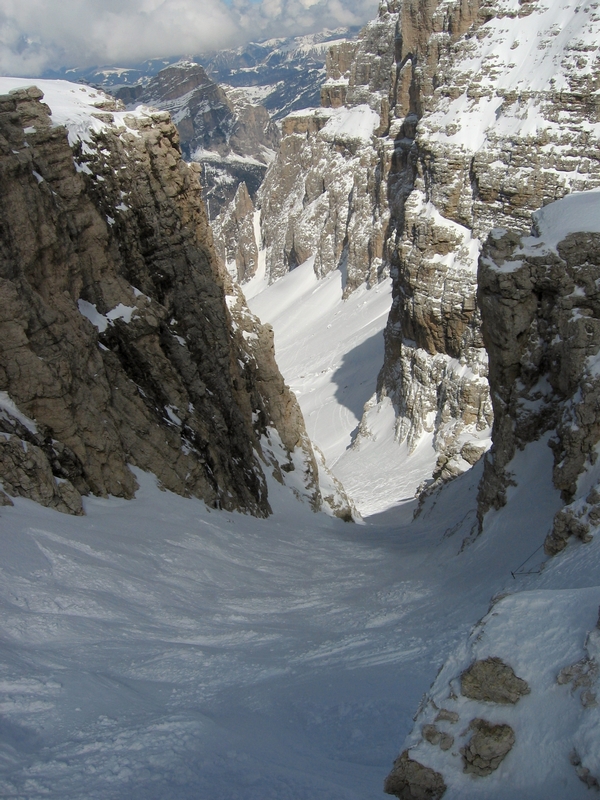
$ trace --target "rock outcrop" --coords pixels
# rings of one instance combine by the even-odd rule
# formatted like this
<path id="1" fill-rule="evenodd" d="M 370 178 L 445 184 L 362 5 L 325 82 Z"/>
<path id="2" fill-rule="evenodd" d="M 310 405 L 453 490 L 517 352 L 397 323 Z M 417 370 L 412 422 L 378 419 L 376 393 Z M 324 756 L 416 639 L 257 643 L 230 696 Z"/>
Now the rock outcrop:
<path id="1" fill-rule="evenodd" d="M 461 674 L 461 694 L 471 699 L 503 704 L 514 704 L 523 696 L 530 692 L 527 682 L 516 676 L 513 669 L 497 657 L 490 657 L 486 659 L 475 661 Z"/>
<path id="2" fill-rule="evenodd" d="M 170 113 L 179 133 L 180 147 L 185 158 L 202 164 L 202 182 L 210 218 L 214 219 L 234 198 L 238 185 L 244 181 L 253 198 L 264 177 L 268 165 L 279 145 L 279 130 L 264 107 L 250 102 L 242 90 L 230 88 L 226 90 L 211 79 L 201 65 L 188 61 L 181 61 L 162 70 L 148 82 L 119 89 L 114 95 L 132 109 L 141 103 Z"/>
<path id="3" fill-rule="evenodd" d="M 488 797 L 514 786 L 520 796 L 536 796 L 546 779 L 553 790 L 559 775 L 572 782 L 571 794 L 577 794 L 577 783 L 569 774 L 569 760 L 578 778 L 589 788 L 597 788 L 599 775 L 598 738 L 600 671 L 600 621 L 598 617 L 598 588 L 593 584 L 552 587 L 554 575 L 564 576 L 560 563 L 547 563 L 544 583 L 522 582 L 522 589 L 508 576 L 513 593 L 503 592 L 493 599 L 488 613 L 473 627 L 467 640 L 455 646 L 422 700 L 414 718 L 415 724 L 388 779 L 390 786 L 398 786 L 399 798 L 422 796 L 408 791 L 408 777 L 418 786 L 418 777 L 436 774 L 451 798 L 465 795 Z M 583 565 L 596 556 L 581 546 L 563 566 Z M 393 783 L 395 767 L 399 766 L 402 783 Z M 455 487 L 442 487 L 440 494 L 450 494 Z"/>
<path id="4" fill-rule="evenodd" d="M 323 276 L 335 269 L 342 269 L 347 292 L 366 282 L 377 282 L 384 274 L 384 239 L 389 216 L 385 183 L 391 155 L 387 142 L 373 136 L 381 127 L 382 108 L 388 108 L 397 22 L 397 6 L 395 2 L 382 3 L 379 17 L 362 31 L 357 42 L 346 42 L 332 48 L 327 59 L 327 80 L 322 89 L 322 108 L 296 112 L 283 120 L 281 147 L 259 193 L 262 235 L 266 249 L 267 274 L 273 281 L 314 255 L 316 275 Z"/>
<path id="5" fill-rule="evenodd" d="M 470 740 L 461 750 L 464 762 L 464 772 L 484 777 L 495 771 L 515 744 L 515 735 L 513 730 L 509 725 L 503 724 L 495 725 L 483 719 L 474 719 L 469 726 L 474 732 Z"/>
<path id="6" fill-rule="evenodd" d="M 137 485 L 129 464 L 154 473 L 166 489 L 203 498 L 210 506 L 269 514 L 265 471 L 273 471 L 281 481 L 294 478 L 294 489 L 319 508 L 318 472 L 296 400 L 285 385 L 274 361 L 272 332 L 252 316 L 216 258 L 198 181 L 199 167 L 182 162 L 177 131 L 166 112 L 126 113 L 115 109 L 107 98 L 83 86 L 45 83 L 48 102 L 57 108 L 54 117 L 35 86 L 0 96 L 0 218 L 2 249 L 0 257 L 0 461 L 5 492 L 25 495 L 63 511 L 80 512 L 83 493 L 131 497 Z M 70 125 L 69 132 L 60 124 L 62 114 Z"/>
<path id="7" fill-rule="evenodd" d="M 396 759 L 392 770 L 385 780 L 384 787 L 384 792 L 395 796 L 403 800 L 439 800 L 444 795 L 446 788 L 442 775 L 434 770 L 421 764 L 417 761 L 410 758 L 409 751 L 405 751 Z"/>
<path id="8" fill-rule="evenodd" d="M 571 192 L 600 186 L 596 89 L 598 78 L 596 52 L 600 16 L 592 6 L 580 8 L 570 0 L 559 26 L 554 8 L 516 0 L 391 0 L 381 4 L 379 16 L 362 31 L 357 41 L 333 48 L 328 59 L 328 78 L 321 93 L 322 108 L 285 118 L 281 151 L 268 172 L 260 196 L 268 273 L 273 281 L 313 254 L 318 276 L 339 268 L 346 277 L 346 293 L 365 281 L 370 284 L 391 273 L 393 280 L 393 302 L 386 331 L 386 351 L 375 400 L 366 413 L 364 429 L 380 403 L 392 401 L 398 418 L 392 436 L 412 450 L 427 436 L 440 456 L 433 475 L 443 481 L 469 468 L 488 446 L 493 414 L 477 296 L 477 266 L 481 245 L 492 228 L 503 226 L 524 234 L 529 228 L 532 211 Z M 363 125 L 369 111 L 376 116 L 371 126 Z"/>
<path id="9" fill-rule="evenodd" d="M 500 2 L 404 3 L 400 22 L 401 48 L 395 114 L 414 113 L 419 119 L 414 142 L 414 187 L 395 226 L 396 247 L 392 255 L 394 300 L 386 332 L 386 355 L 378 393 L 392 397 L 399 413 L 397 435 L 414 446 L 425 431 L 433 432 L 436 447 L 446 459 L 442 473 L 449 476 L 466 467 L 461 450 L 465 437 L 485 431 L 493 419 L 486 381 L 486 356 L 481 335 L 481 322 L 476 300 L 476 271 L 480 244 L 492 227 L 506 226 L 527 232 L 532 210 L 566 193 L 599 185 L 598 161 L 586 148 L 596 120 L 594 64 L 587 54 L 578 69 L 573 51 L 557 36 L 552 10 L 536 4 L 504 0 Z M 599 22 L 590 8 L 585 23 L 574 14 L 571 35 L 590 37 L 585 25 Z M 522 76 L 535 72 L 537 81 L 528 85 Z M 535 37 L 541 45 L 532 51 L 528 43 Z M 560 62 L 559 71 L 546 69 L 549 63 Z"/>
<path id="10" fill-rule="evenodd" d="M 597 192 L 572 195 L 550 205 L 534 216 L 534 236 L 524 237 L 502 229 L 491 233 L 483 251 L 479 272 L 479 301 L 483 317 L 483 333 L 490 360 L 490 378 L 494 408 L 493 448 L 486 462 L 479 497 L 480 520 L 489 508 L 503 506 L 511 479 L 509 465 L 516 451 L 552 430 L 550 443 L 554 456 L 553 482 L 567 505 L 557 513 L 545 550 L 552 555 L 564 548 L 571 535 L 587 542 L 600 521 L 600 493 L 597 488 L 597 450 L 600 434 L 597 410 L 600 387 L 597 365 L 600 348 L 600 297 L 597 286 L 600 279 L 600 232 L 597 220 L 600 196 Z"/>
<path id="11" fill-rule="evenodd" d="M 240 283 L 247 281 L 255 274 L 258 266 L 257 226 L 255 222 L 256 211 L 245 183 L 240 183 L 234 197 L 228 207 L 224 209 L 214 221 L 212 225 L 217 253 L 234 279 Z"/>

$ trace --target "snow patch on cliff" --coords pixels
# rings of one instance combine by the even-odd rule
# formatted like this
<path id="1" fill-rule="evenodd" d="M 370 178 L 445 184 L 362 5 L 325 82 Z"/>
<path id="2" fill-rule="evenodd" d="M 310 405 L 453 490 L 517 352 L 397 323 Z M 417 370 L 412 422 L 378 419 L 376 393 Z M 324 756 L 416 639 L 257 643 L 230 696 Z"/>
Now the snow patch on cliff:
<path id="1" fill-rule="evenodd" d="M 546 206 L 533 214 L 533 225 L 535 235 L 524 239 L 522 247 L 519 251 L 525 254 L 529 252 L 537 253 L 541 244 L 545 247 L 553 249 L 570 234 L 584 232 L 591 233 L 600 233 L 600 189 L 596 189 L 586 192 L 574 193 Z"/>
<path id="2" fill-rule="evenodd" d="M 110 125 L 122 128 L 137 136 L 138 132 L 128 126 L 127 117 L 135 116 L 140 117 L 147 116 L 147 111 L 142 105 L 136 111 L 110 111 L 106 108 L 114 106 L 114 99 L 102 91 L 92 87 L 61 80 L 43 80 L 35 78 L 18 78 L 0 77 L 0 94 L 7 94 L 13 90 L 36 86 L 44 93 L 44 101 L 51 109 L 52 122 L 56 126 L 65 126 L 69 134 L 69 141 L 72 146 L 78 141 L 90 142 L 92 133 L 100 133 Z"/>
<path id="3" fill-rule="evenodd" d="M 332 109 L 330 117 L 321 132 L 321 136 L 328 141 L 343 140 L 359 140 L 365 142 L 369 142 L 380 123 L 380 116 L 367 105 L 360 105 L 355 107 Z"/>

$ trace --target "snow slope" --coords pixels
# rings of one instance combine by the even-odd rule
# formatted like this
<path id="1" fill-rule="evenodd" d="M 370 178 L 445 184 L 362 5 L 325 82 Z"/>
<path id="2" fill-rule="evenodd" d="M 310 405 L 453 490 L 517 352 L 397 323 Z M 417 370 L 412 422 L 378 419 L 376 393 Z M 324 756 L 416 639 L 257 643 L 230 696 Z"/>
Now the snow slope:
<path id="1" fill-rule="evenodd" d="M 517 796 L 531 800 L 573 800 L 589 796 L 567 761 L 555 758 L 560 719 L 568 718 L 567 734 L 596 742 L 597 729 L 583 727 L 567 687 L 552 688 L 552 671 L 583 656 L 583 633 L 599 600 L 598 544 L 571 546 L 540 575 L 510 575 L 538 547 L 560 500 L 551 486 L 551 451 L 544 445 L 530 447 L 517 466 L 509 506 L 497 514 L 488 532 L 466 548 L 460 547 L 474 520 L 478 467 L 461 477 L 430 501 L 415 524 L 407 524 L 414 504 L 357 527 L 313 512 L 276 484 L 269 488 L 276 515 L 267 520 L 207 510 L 202 503 L 157 490 L 153 477 L 137 472 L 140 490 L 135 501 L 87 498 L 85 518 L 67 517 L 19 498 L 0 515 L 0 796 L 75 799 L 164 798 L 198 800 L 370 800 L 381 796 L 382 781 L 409 730 L 419 699 L 451 652 L 459 663 L 469 629 L 486 612 L 491 594 L 517 590 L 491 638 L 511 650 L 523 630 L 547 643 L 529 650 L 527 679 L 539 680 L 527 701 L 545 709 L 512 759 L 486 785 L 486 798 L 505 798 L 508 789 L 526 786 Z M 558 649 L 544 608 L 558 607 L 557 624 L 578 620 Z M 481 784 L 457 771 L 457 786 L 447 797 L 481 796 Z M 538 786 L 527 772 L 527 758 L 545 766 L 551 779 Z M 560 703 L 544 702 L 562 691 Z M 521 610 L 513 621 L 515 602 Z"/>
<path id="2" fill-rule="evenodd" d="M 342 302 L 342 274 L 337 270 L 319 281 L 314 272 L 312 258 L 269 287 L 255 279 L 243 287 L 251 309 L 260 319 L 274 326 L 277 363 L 298 398 L 308 426 L 309 435 L 323 451 L 332 466 L 340 459 L 351 442 L 351 434 L 358 424 L 364 404 L 370 398 L 383 357 L 383 331 L 391 300 L 390 280 L 386 280 L 371 290 L 362 287 Z M 260 293 L 253 296 L 257 288 L 263 289 Z"/>
<path id="3" fill-rule="evenodd" d="M 387 279 L 371 288 L 360 286 L 346 300 L 342 299 L 342 272 L 336 271 L 319 280 L 314 273 L 313 258 L 269 286 L 260 267 L 255 278 L 243 287 L 250 309 L 263 321 L 274 327 L 277 363 L 285 379 L 297 396 L 311 440 L 323 453 L 332 472 L 341 482 L 362 515 L 378 513 L 414 496 L 416 489 L 432 473 L 436 458 L 431 435 L 425 436 L 414 452 L 410 454 L 406 443 L 398 444 L 395 437 L 396 416 L 390 401 L 375 406 L 373 399 L 379 371 L 383 362 L 383 333 L 391 303 L 391 280 Z M 366 403 L 369 409 L 360 441 L 355 441 Z M 262 265 L 264 252 L 258 255 Z"/>
<path id="4" fill-rule="evenodd" d="M 384 353 L 383 333 L 391 304 L 391 280 L 387 279 L 369 289 L 363 284 L 346 299 L 342 299 L 343 274 L 337 270 L 319 280 L 315 275 L 312 258 L 271 285 L 264 278 L 264 251 L 259 254 L 259 267 L 255 277 L 243 287 L 250 309 L 262 320 L 274 327 L 277 363 L 285 379 L 297 396 L 311 440 L 323 453 L 332 472 L 341 482 L 360 513 L 365 516 L 379 513 L 413 498 L 416 491 L 433 472 L 437 458 L 432 433 L 424 434 L 414 450 L 397 440 L 397 419 L 391 400 L 375 403 L 375 391 Z M 489 445 L 488 430 L 481 432 L 482 444 Z"/>

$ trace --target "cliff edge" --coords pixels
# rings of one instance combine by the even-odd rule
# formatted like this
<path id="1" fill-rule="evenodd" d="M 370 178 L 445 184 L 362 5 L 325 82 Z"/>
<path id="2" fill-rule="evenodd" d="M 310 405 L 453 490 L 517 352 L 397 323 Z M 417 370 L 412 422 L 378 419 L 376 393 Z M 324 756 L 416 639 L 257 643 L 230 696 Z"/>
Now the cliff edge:
<path id="1" fill-rule="evenodd" d="M 270 513 L 265 472 L 290 483 L 316 508 L 321 507 L 317 468 L 296 400 L 286 387 L 274 361 L 272 332 L 252 316 L 216 258 L 198 181 L 198 168 L 181 161 L 178 133 L 167 113 L 141 109 L 130 114 L 101 92 L 66 82 L 40 82 L 50 107 L 43 102 L 43 91 L 16 79 L 2 79 L 0 103 L 0 282 L 0 474 L 5 494 L 26 496 L 62 511 L 81 513 L 81 494 L 132 496 L 137 485 L 129 464 L 154 473 L 167 490 L 203 498 L 210 506 L 241 510 L 262 516 Z"/>

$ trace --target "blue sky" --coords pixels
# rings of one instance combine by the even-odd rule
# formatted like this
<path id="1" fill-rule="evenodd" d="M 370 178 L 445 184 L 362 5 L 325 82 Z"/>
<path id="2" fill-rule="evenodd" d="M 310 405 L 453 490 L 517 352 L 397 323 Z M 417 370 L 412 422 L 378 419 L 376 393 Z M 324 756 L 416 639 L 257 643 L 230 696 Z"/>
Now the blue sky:
<path id="1" fill-rule="evenodd" d="M 363 24 L 377 13 L 378 0 L 228 0 L 0 0 L 0 75 L 39 76 L 47 69 L 139 61 L 146 58 L 200 53 L 276 36 L 298 35 L 326 28 Z"/>

